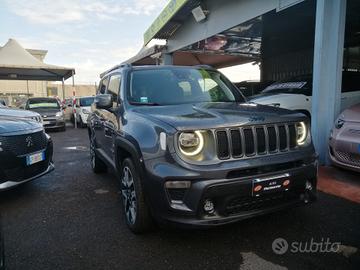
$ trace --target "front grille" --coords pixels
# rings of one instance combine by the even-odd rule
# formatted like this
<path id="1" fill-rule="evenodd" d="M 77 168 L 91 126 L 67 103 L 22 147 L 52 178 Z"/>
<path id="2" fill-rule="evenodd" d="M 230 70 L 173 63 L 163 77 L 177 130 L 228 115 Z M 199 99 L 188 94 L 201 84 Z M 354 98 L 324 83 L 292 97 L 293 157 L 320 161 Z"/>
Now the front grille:
<path id="1" fill-rule="evenodd" d="M 217 144 L 218 154 L 219 158 L 224 159 L 229 157 L 229 144 L 227 134 L 225 131 L 218 131 L 217 134 Z"/>
<path id="2" fill-rule="evenodd" d="M 294 123 L 290 123 L 286 124 L 265 125 L 250 127 L 243 127 L 219 130 L 216 131 L 217 149 L 218 159 L 239 158 L 246 156 L 248 157 L 256 155 L 262 155 L 280 152 L 285 152 L 296 148 L 296 128 Z"/>
<path id="3" fill-rule="evenodd" d="M 47 143 L 46 134 L 42 131 L 37 132 L 29 134 L 20 135 L 4 136 L 0 136 L 0 141 L 3 152 L 7 152 L 11 153 L 16 156 L 24 155 L 27 154 L 39 151 L 45 148 Z"/>
<path id="4" fill-rule="evenodd" d="M 234 215 L 238 214 L 242 212 L 251 211 L 273 207 L 288 203 L 294 202 L 300 199 L 300 193 L 296 192 L 287 192 L 283 193 L 277 193 L 255 197 L 243 196 L 234 198 L 227 203 L 225 207 L 225 215 Z"/>
<path id="5" fill-rule="evenodd" d="M 335 157 L 340 161 L 347 164 L 355 166 L 360 166 L 360 154 L 351 153 L 339 151 L 336 150 L 335 153 Z"/>

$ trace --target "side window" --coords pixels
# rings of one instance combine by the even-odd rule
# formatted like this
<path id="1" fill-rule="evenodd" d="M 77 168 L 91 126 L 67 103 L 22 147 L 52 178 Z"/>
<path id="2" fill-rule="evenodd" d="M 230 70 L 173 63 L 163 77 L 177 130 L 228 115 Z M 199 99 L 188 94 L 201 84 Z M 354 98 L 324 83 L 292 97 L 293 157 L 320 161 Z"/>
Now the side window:
<path id="1" fill-rule="evenodd" d="M 115 74 L 110 77 L 109 85 L 108 86 L 107 93 L 112 95 L 113 99 L 113 102 L 117 102 L 119 92 L 120 88 L 121 76 L 120 74 Z"/>
<path id="2" fill-rule="evenodd" d="M 106 78 L 102 79 L 99 85 L 98 93 L 101 94 L 105 94 L 106 90 L 109 80 L 109 79 L 107 76 Z"/>

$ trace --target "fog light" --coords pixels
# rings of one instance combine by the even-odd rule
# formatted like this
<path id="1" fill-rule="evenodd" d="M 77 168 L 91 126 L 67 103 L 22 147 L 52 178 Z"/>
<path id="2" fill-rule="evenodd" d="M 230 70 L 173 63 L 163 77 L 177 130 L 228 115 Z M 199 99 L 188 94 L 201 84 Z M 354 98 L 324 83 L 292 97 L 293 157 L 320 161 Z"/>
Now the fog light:
<path id="1" fill-rule="evenodd" d="M 204 203 L 204 211 L 209 214 L 213 214 L 215 210 L 214 207 L 214 203 L 212 201 L 208 199 L 208 201 L 207 199 Z"/>

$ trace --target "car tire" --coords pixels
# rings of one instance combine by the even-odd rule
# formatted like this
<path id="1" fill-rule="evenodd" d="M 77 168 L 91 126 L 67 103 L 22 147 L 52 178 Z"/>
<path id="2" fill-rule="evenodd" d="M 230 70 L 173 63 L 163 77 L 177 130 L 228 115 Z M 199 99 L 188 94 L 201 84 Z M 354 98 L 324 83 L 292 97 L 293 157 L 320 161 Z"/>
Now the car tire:
<path id="1" fill-rule="evenodd" d="M 126 223 L 129 228 L 133 233 L 138 234 L 144 233 L 152 229 L 154 224 L 153 220 L 148 207 L 145 201 L 144 194 L 144 190 L 142 185 L 140 176 L 133 162 L 130 158 L 126 158 L 123 162 L 122 166 L 121 185 L 121 194 L 124 210 L 124 215 Z"/>
<path id="2" fill-rule="evenodd" d="M 96 140 L 94 132 L 91 132 L 90 141 L 90 161 L 91 167 L 94 173 L 98 174 L 101 173 L 106 172 L 107 168 L 106 164 L 100 159 L 96 153 Z"/>
<path id="3" fill-rule="evenodd" d="M 80 119 L 80 126 L 81 128 L 85 128 L 86 126 L 86 125 L 83 121 L 81 117 Z"/>

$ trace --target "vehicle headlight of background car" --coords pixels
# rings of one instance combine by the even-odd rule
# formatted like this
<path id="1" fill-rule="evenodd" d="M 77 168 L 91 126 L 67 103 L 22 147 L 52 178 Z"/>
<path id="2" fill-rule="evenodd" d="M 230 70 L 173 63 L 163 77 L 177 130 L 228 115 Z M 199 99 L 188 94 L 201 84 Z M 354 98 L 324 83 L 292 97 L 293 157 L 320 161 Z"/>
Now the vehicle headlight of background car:
<path id="1" fill-rule="evenodd" d="M 62 118 L 63 117 L 63 113 L 64 112 L 61 111 L 57 112 L 55 116 L 58 118 Z"/>
<path id="2" fill-rule="evenodd" d="M 42 123 L 42 118 L 39 114 L 39 116 L 36 116 L 30 117 L 31 119 L 36 121 L 40 123 Z"/>
<path id="3" fill-rule="evenodd" d="M 336 121 L 335 124 L 335 128 L 337 129 L 341 129 L 345 123 L 345 121 L 339 117 Z"/>

